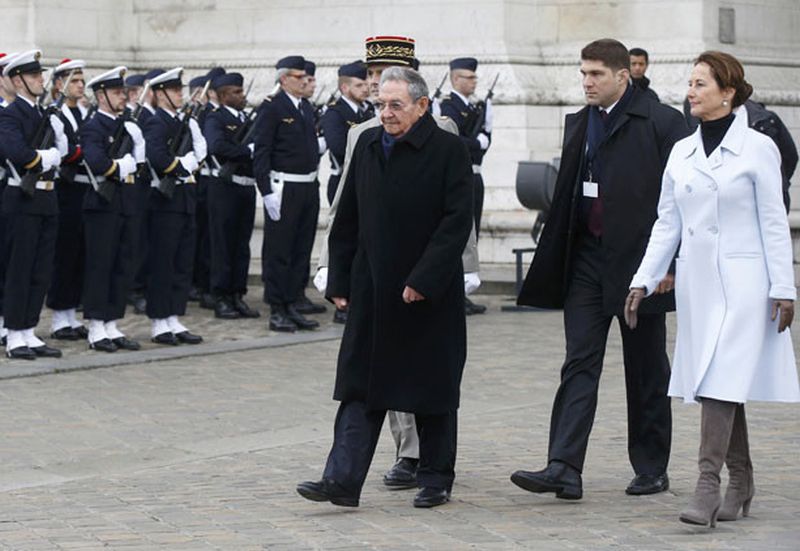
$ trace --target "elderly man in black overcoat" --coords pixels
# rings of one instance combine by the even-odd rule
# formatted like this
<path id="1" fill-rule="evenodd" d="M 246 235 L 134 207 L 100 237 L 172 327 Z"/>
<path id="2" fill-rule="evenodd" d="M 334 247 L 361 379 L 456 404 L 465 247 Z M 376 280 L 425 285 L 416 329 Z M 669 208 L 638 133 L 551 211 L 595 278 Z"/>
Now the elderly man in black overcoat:
<path id="1" fill-rule="evenodd" d="M 562 499 L 582 498 L 581 474 L 597 403 L 597 393 L 609 328 L 613 318 L 618 317 L 623 344 L 628 412 L 628 456 L 636 475 L 625 491 L 630 495 L 652 494 L 668 489 L 667 467 L 671 443 L 671 410 L 667 393 L 670 371 L 666 349 L 665 313 L 674 309 L 671 275 L 659 285 L 659 294 L 645 300 L 647 322 L 633 333 L 621 319 L 630 281 L 642 259 L 657 212 L 662 173 L 673 144 L 689 133 L 679 111 L 649 99 L 630 83 L 630 60 L 627 48 L 616 40 L 602 39 L 587 45 L 581 52 L 581 72 L 588 106 L 566 117 L 562 158 L 551 211 L 517 303 L 524 305 L 564 309 L 566 355 L 551 417 L 548 467 L 541 471 L 518 471 L 512 475 L 512 482 L 531 492 L 553 492 Z"/>
<path id="2" fill-rule="evenodd" d="M 334 440 L 322 480 L 298 484 L 298 492 L 307 499 L 357 507 L 362 486 L 367 473 L 387 409 L 414 413 L 420 438 L 420 461 L 416 479 L 421 489 L 414 498 L 415 507 L 431 507 L 448 502 L 452 486 L 456 453 L 456 414 L 466 350 L 463 273 L 461 255 L 470 233 L 473 196 L 469 152 L 458 137 L 438 128 L 428 110 L 428 92 L 425 82 L 414 69 L 395 67 L 383 71 L 379 103 L 382 126 L 366 130 L 357 142 L 329 239 L 330 258 L 327 297 L 340 307 L 350 306 L 338 360 L 334 399 L 341 401 L 334 428 Z"/>

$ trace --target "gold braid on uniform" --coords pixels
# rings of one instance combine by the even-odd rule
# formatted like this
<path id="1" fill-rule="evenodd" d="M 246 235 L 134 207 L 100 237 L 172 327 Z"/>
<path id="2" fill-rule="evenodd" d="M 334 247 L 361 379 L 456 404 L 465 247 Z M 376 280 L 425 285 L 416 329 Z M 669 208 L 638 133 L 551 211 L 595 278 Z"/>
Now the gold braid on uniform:
<path id="1" fill-rule="evenodd" d="M 414 49 L 410 47 L 395 45 L 384 46 L 379 44 L 371 44 L 367 49 L 368 59 L 374 57 L 382 57 L 386 56 L 393 57 L 399 57 L 412 58 L 414 55 Z"/>

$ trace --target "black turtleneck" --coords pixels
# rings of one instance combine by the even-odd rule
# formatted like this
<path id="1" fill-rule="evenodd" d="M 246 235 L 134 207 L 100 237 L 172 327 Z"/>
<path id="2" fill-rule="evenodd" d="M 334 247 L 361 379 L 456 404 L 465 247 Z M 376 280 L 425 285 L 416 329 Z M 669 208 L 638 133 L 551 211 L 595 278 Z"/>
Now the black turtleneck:
<path id="1" fill-rule="evenodd" d="M 708 121 L 701 121 L 701 134 L 706 156 L 708 156 L 718 147 L 735 118 L 735 115 L 731 112 L 726 116 L 719 119 Z"/>

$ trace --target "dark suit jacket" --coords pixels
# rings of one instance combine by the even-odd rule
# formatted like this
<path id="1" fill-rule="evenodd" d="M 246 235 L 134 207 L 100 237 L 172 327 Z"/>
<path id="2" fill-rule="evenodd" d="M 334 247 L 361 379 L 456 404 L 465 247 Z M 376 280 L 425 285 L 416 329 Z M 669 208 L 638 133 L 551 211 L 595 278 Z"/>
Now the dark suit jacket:
<path id="1" fill-rule="evenodd" d="M 621 315 L 629 284 L 645 252 L 652 226 L 656 219 L 663 170 L 674 143 L 689 133 L 681 112 L 649 99 L 635 88 L 630 102 L 599 147 L 603 162 L 602 198 L 603 202 L 603 306 L 608 315 Z M 582 194 L 582 175 L 589 110 L 588 106 L 566 117 L 562 157 L 551 210 L 518 300 L 518 304 L 549 308 L 562 308 L 569 284 L 572 249 L 576 238 L 583 230 L 578 226 L 577 210 Z M 670 293 L 647 298 L 639 309 L 642 314 L 674 310 L 674 294 Z"/>

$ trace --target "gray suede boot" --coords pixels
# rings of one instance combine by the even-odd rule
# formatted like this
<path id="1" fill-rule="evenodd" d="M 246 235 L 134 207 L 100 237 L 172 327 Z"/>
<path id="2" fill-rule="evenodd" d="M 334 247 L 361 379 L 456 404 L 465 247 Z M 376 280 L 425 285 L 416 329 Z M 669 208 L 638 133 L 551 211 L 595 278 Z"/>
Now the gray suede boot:
<path id="1" fill-rule="evenodd" d="M 718 512 L 721 504 L 720 485 L 720 474 L 728 449 L 737 403 L 702 398 L 701 427 L 701 438 L 698 464 L 700 473 L 695 492 L 688 505 L 680 514 L 679 519 L 683 522 L 690 524 L 715 526 Z"/>
<path id="2" fill-rule="evenodd" d="M 749 446 L 744 404 L 739 404 L 737 407 L 727 455 L 725 460 L 729 474 L 729 481 L 722 507 L 720 508 L 717 519 L 721 521 L 735 521 L 741 508 L 743 517 L 748 516 L 751 502 L 755 491 L 753 477 L 753 469 L 749 452 Z"/>

